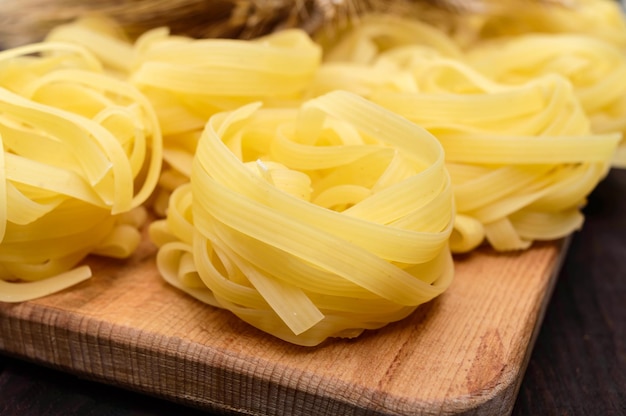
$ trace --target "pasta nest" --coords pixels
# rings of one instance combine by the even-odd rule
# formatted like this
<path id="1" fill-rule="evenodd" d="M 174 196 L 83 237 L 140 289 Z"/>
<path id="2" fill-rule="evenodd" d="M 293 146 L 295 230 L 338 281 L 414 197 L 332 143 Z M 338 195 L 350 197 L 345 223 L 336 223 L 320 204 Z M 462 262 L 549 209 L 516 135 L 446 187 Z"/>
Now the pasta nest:
<path id="1" fill-rule="evenodd" d="M 180 186 L 172 195 L 166 219 L 152 223 L 151 237 L 160 247 L 156 261 L 165 280 L 203 301 L 227 309 L 254 326 L 296 344 L 315 345 L 330 337 L 354 337 L 365 329 L 373 329 L 405 317 L 419 305 L 441 294 L 450 285 L 454 267 L 447 243 L 454 220 L 452 189 L 439 142 L 428 131 L 352 93 L 336 91 L 303 103 L 299 109 L 265 109 L 254 103 L 210 118 L 198 143 L 189 184 Z"/>
<path id="2" fill-rule="evenodd" d="M 63 289 L 91 276 L 88 266 L 74 267 L 90 253 L 117 258 L 127 257 L 134 252 L 141 238 L 139 228 L 147 217 L 141 206 L 155 188 L 161 168 L 162 140 L 156 115 L 147 99 L 134 88 L 105 74 L 99 61 L 80 46 L 63 43 L 41 43 L 0 52 L 0 167 L 0 301 L 20 301 L 39 297 Z"/>
<path id="3" fill-rule="evenodd" d="M 455 229 L 450 242 L 453 252 L 469 252 L 486 241 L 498 251 L 527 249 L 535 240 L 551 240 L 566 237 L 583 225 L 581 210 L 587 196 L 607 172 L 619 146 L 626 121 L 626 83 L 616 81 L 626 76 L 626 57 L 617 47 L 594 38 L 570 34 L 552 35 L 521 35 L 515 38 L 486 41 L 464 49 L 442 30 L 423 23 L 390 16 L 368 16 L 326 50 L 325 59 L 307 93 L 314 96 L 338 89 L 351 91 L 424 127 L 440 141 L 445 151 L 446 166 L 451 175 L 456 205 Z"/>

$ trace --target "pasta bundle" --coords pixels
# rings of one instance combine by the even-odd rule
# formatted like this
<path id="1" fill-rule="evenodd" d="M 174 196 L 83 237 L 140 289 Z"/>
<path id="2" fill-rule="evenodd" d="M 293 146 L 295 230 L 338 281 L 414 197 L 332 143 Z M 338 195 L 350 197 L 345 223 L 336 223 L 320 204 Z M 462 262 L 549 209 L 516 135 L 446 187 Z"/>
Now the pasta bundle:
<path id="1" fill-rule="evenodd" d="M 193 39 L 169 35 L 167 30 L 163 28 L 148 32 L 140 37 L 135 45 L 136 57 L 130 80 L 152 98 L 163 127 L 164 134 L 174 134 L 202 128 L 207 118 L 217 112 L 233 109 L 256 100 L 286 100 L 297 99 L 313 77 L 321 58 L 321 49 L 301 30 L 286 30 L 251 41 L 224 39 Z M 189 124 L 180 119 L 181 108 L 189 112 Z M 168 110 L 178 112 L 174 116 Z"/>
<path id="2" fill-rule="evenodd" d="M 467 59 L 469 64 L 490 78 L 501 83 L 513 85 L 525 83 L 548 74 L 558 74 L 569 81 L 581 105 L 591 122 L 591 130 L 595 133 L 619 132 L 626 133 L 626 58 L 626 47 L 622 49 L 603 41 L 590 37 L 572 34 L 544 35 L 529 34 L 505 41 L 485 42 L 477 45 L 468 51 Z M 626 160 L 615 159 L 615 165 L 625 164 Z M 622 142 L 623 149 L 626 150 L 626 142 Z"/>
<path id="3" fill-rule="evenodd" d="M 416 5 L 415 16 L 439 28 L 460 48 L 467 53 L 465 61 L 495 81 L 511 84 L 525 83 L 545 74 L 554 73 L 564 76 L 571 82 L 590 120 L 593 133 L 622 132 L 623 138 L 612 161 L 614 167 L 626 168 L 626 85 L 624 81 L 626 74 L 626 19 L 620 3 L 612 0 L 574 0 L 557 7 L 547 7 L 539 3 L 530 2 L 522 7 L 504 3 L 486 12 L 450 14 Z"/>
<path id="4" fill-rule="evenodd" d="M 113 257 L 128 257 L 140 241 L 138 228 L 147 217 L 141 206 L 156 186 L 162 160 L 161 137 L 158 122 L 149 102 L 136 90 L 127 84 L 104 75 L 99 61 L 81 47 L 63 43 L 43 43 L 0 52 L 0 167 L 0 301 L 22 301 L 46 295 L 87 279 L 91 273 L 87 266 L 74 267 L 90 253 Z"/>
<path id="5" fill-rule="evenodd" d="M 188 37 L 170 35 L 169 30 L 163 27 L 147 31 L 133 43 L 126 39 L 115 22 L 104 19 L 85 18 L 56 28 L 47 38 L 48 41 L 63 41 L 78 43 L 88 48 L 109 68 L 137 87 L 150 101 L 157 113 L 164 137 L 164 167 L 154 208 L 158 213 L 163 214 L 171 191 L 189 180 L 191 162 L 199 136 L 208 118 L 217 112 L 232 110 L 254 101 L 262 101 L 267 105 L 298 105 L 321 60 L 321 49 L 302 29 L 285 30 L 252 40 L 228 39 L 193 39 Z"/>
<path id="6" fill-rule="evenodd" d="M 176 186 L 189 180 L 189 171 L 199 135 L 207 119 L 216 112 L 231 110 L 256 100 L 263 100 L 268 106 L 271 101 L 281 103 L 299 99 L 315 72 L 321 59 L 321 50 L 303 31 L 297 30 L 284 31 L 251 41 L 208 39 L 195 40 L 171 36 L 163 29 L 148 32 L 136 42 L 137 58 L 130 80 L 149 98 L 158 114 L 164 135 L 164 158 L 166 165 L 161 181 L 161 202 L 155 208 L 162 213 L 165 199 Z"/>
<path id="7" fill-rule="evenodd" d="M 422 23 L 405 21 L 399 18 L 373 16 L 366 19 L 329 51 L 330 61 L 323 64 L 309 93 L 313 96 L 343 86 L 426 128 L 439 139 L 445 150 L 447 166 L 452 176 L 457 212 L 455 231 L 451 240 L 451 249 L 457 253 L 475 249 L 485 238 L 497 250 L 525 249 L 535 240 L 550 240 L 566 236 L 581 226 L 583 217 L 579 210 L 586 197 L 606 173 L 620 138 L 613 125 L 604 132 L 595 134 L 587 115 L 591 106 L 606 108 L 596 103 L 603 98 L 613 102 L 626 96 L 621 85 L 615 88 L 621 96 L 600 93 L 610 87 L 598 80 L 582 91 L 572 84 L 572 80 L 555 71 L 537 72 L 530 75 L 520 69 L 525 82 L 499 82 L 499 76 L 488 77 L 469 64 L 470 58 L 447 40 L 445 35 Z M 531 69 L 540 66 L 522 53 L 507 54 L 507 48 L 489 49 L 494 54 L 487 59 L 476 56 L 476 62 L 480 62 L 494 74 L 524 61 Z M 404 39 L 402 25 L 431 34 L 410 44 Z M 539 60 L 543 52 L 556 54 L 557 46 L 541 48 L 536 44 L 532 57 Z M 595 54 L 621 62 L 612 49 L 597 47 Z M 623 76 L 621 64 L 610 74 L 613 81 Z M 585 48 L 568 40 L 563 46 Z M 514 39 L 506 45 L 516 44 Z"/>
<path id="8" fill-rule="evenodd" d="M 337 91 L 303 103 L 300 109 L 259 108 L 255 103 L 230 112 L 212 116 L 199 141 L 189 184 L 179 187 L 172 195 L 167 218 L 152 224 L 151 237 L 160 247 L 156 263 L 167 282 L 206 302 L 229 310 L 252 325 L 285 340 L 302 345 L 315 345 L 330 337 L 354 337 L 364 329 L 377 328 L 406 316 L 418 306 L 443 292 L 452 280 L 453 266 L 448 243 L 454 215 L 450 182 L 444 165 L 443 152 L 437 140 L 420 127 L 356 95 Z"/>

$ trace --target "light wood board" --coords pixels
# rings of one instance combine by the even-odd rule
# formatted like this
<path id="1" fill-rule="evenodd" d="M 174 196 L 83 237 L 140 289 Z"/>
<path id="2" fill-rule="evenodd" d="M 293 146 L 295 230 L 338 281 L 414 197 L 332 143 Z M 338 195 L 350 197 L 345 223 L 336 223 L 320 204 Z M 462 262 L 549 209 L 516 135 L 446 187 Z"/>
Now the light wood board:
<path id="1" fill-rule="evenodd" d="M 202 304 L 163 282 L 154 265 L 154 247 L 146 240 L 133 258 L 125 262 L 90 258 L 95 277 L 63 293 L 20 304 L 0 304 L 0 351 L 85 377 L 197 407 L 255 415 L 450 415 L 455 414 L 510 415 L 568 240 L 538 244 L 524 253 L 498 254 L 486 248 L 455 259 L 456 277 L 446 294 L 421 307 L 407 319 L 375 331 L 368 331 L 355 340 L 334 340 L 316 348 L 294 346 L 267 335 L 242 322 L 228 312 Z"/>

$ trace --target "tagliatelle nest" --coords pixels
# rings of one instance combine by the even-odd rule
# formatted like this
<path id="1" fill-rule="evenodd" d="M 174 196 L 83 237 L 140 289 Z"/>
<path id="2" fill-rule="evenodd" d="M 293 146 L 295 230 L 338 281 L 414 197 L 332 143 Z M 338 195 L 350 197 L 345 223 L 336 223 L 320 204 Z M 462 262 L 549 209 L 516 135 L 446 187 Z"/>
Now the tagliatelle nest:
<path id="1" fill-rule="evenodd" d="M 299 27 L 313 34 L 321 29 L 339 29 L 351 20 L 367 12 L 382 12 L 405 15 L 416 7 L 442 9 L 457 13 L 481 13 L 494 12 L 515 3 L 535 3 L 567 5 L 573 1 L 561 0 L 500 0 L 396 0 L 392 1 L 376 0 L 133 0 L 129 1 L 97 0 L 87 2 L 76 0 L 0 0 L 0 48 L 8 48 L 41 40 L 54 27 L 89 14 L 105 15 L 117 21 L 131 37 L 137 36 L 149 29 L 160 26 L 168 26 L 173 33 L 202 38 L 214 38 L 219 37 L 249 39 L 281 29 Z"/>

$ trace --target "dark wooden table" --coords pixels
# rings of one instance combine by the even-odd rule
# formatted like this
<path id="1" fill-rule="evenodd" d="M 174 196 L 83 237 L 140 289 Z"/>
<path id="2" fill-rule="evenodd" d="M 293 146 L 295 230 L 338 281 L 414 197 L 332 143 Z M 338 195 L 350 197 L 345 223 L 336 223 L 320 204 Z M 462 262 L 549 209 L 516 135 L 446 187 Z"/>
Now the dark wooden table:
<path id="1" fill-rule="evenodd" d="M 584 228 L 574 236 L 567 257 L 560 274 L 518 396 L 513 415 L 575 415 L 612 416 L 626 415 L 626 170 L 613 170 L 592 194 L 585 210 L 587 218 Z M 174 414 L 199 415 L 205 413 L 160 400 L 89 381 L 9 357 L 0 355 L 0 415 L 44 415 L 48 416 L 89 415 L 170 415 Z"/>

